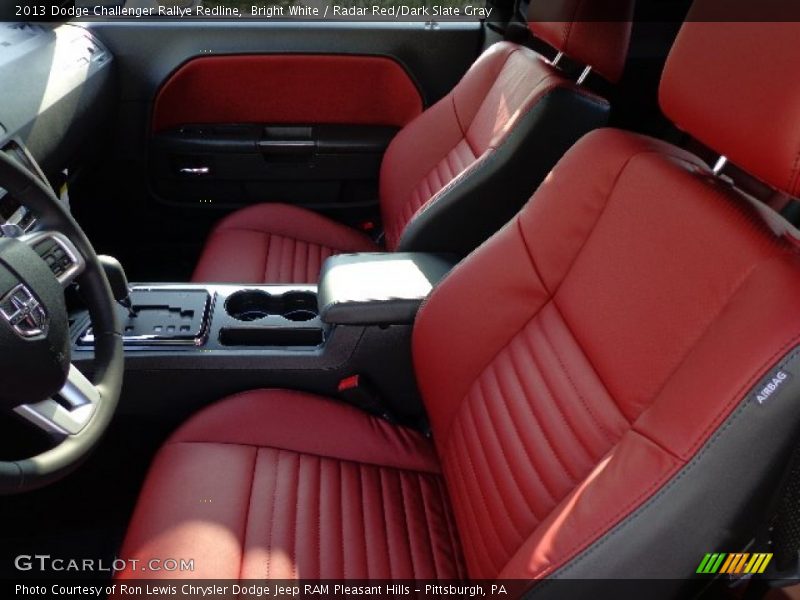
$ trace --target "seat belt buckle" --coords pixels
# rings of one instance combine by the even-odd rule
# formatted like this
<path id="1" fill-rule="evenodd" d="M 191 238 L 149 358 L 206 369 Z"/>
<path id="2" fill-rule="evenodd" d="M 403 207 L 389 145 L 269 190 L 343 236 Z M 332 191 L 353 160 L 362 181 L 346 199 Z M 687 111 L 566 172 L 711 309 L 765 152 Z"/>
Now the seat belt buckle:
<path id="1" fill-rule="evenodd" d="M 338 391 L 339 395 L 344 401 L 361 409 L 369 413 L 382 418 L 392 423 L 396 422 L 390 411 L 386 408 L 380 400 L 380 395 L 372 384 L 363 375 L 355 374 L 341 380 L 338 385 Z"/>

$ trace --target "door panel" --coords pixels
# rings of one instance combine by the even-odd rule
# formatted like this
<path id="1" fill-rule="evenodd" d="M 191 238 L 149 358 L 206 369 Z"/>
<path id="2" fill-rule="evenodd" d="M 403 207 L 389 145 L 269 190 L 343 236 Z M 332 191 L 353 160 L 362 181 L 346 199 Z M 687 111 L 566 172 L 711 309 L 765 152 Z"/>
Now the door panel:
<path id="1" fill-rule="evenodd" d="M 480 23 L 300 22 L 245 20 L 235 22 L 213 21 L 107 21 L 86 24 L 114 53 L 121 87 L 113 163 L 124 170 L 128 186 L 133 178 L 144 184 L 149 204 L 176 205 L 209 221 L 225 209 L 260 201 L 285 201 L 310 206 L 348 223 L 357 222 L 376 209 L 378 172 L 384 144 L 360 157 L 352 152 L 327 165 L 346 164 L 339 179 L 322 179 L 321 174 L 332 169 L 318 169 L 312 160 L 303 170 L 297 165 L 302 158 L 260 154 L 268 172 L 260 182 L 252 173 L 253 155 L 237 167 L 230 153 L 219 158 L 228 173 L 251 172 L 239 182 L 222 173 L 204 178 L 176 177 L 175 168 L 160 152 L 164 146 L 152 136 L 154 132 L 178 132 L 181 126 L 283 125 L 314 126 L 319 124 L 401 126 L 450 90 L 480 52 L 484 32 Z M 364 136 L 363 130 L 351 129 L 339 141 Z M 193 157 L 187 161 L 178 160 L 177 168 L 192 168 Z M 378 139 L 387 132 L 385 128 L 367 135 Z M 198 159 L 198 168 L 208 166 Z M 314 128 L 312 138 L 321 134 Z"/>
<path id="2" fill-rule="evenodd" d="M 423 105 L 419 89 L 399 63 L 386 57 L 357 55 L 271 54 L 263 55 L 238 55 L 196 58 L 181 66 L 166 82 L 156 97 L 152 116 L 151 173 L 155 193 L 166 202 L 234 207 L 273 199 L 312 208 L 372 204 L 377 197 L 377 176 L 382 155 L 397 129 L 421 113 Z"/>

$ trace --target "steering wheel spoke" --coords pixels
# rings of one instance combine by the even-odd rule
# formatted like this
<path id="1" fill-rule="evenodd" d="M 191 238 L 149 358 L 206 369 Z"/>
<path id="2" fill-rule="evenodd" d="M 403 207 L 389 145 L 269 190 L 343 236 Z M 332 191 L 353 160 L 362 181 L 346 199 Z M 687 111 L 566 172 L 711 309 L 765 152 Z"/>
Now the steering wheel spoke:
<path id="1" fill-rule="evenodd" d="M 34 425 L 55 436 L 77 435 L 88 423 L 101 400 L 101 395 L 97 387 L 88 380 L 74 365 L 70 364 L 67 380 L 62 388 L 54 397 L 35 403 L 18 405 L 13 411 Z"/>
<path id="2" fill-rule="evenodd" d="M 86 265 L 85 260 L 74 244 L 70 241 L 68 237 L 58 232 L 46 230 L 23 235 L 18 239 L 31 247 L 46 263 L 64 289 L 71 284 L 83 271 Z"/>

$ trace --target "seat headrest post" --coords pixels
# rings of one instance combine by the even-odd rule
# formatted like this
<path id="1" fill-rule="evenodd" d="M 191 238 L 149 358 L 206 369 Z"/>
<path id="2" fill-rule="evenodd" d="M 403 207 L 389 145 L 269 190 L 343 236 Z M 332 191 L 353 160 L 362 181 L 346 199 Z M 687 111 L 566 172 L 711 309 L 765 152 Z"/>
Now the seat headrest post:
<path id="1" fill-rule="evenodd" d="M 579 77 L 577 78 L 576 83 L 578 85 L 582 85 L 592 71 L 592 66 L 588 64 L 583 70 Z"/>
<path id="2" fill-rule="evenodd" d="M 593 70 L 609 81 L 616 82 L 621 78 L 625 66 L 632 27 L 635 0 L 531 0 L 527 16 L 528 26 L 533 35 L 578 63 L 592 66 Z"/>
<path id="3" fill-rule="evenodd" d="M 676 126 L 747 173 L 773 188 L 794 197 L 800 196 L 800 79 L 796 75 L 800 59 L 800 20 L 794 18 L 782 21 L 763 20 L 763 10 L 775 9 L 767 15 L 773 19 L 778 8 L 766 0 L 766 9 L 761 3 L 735 4 L 745 13 L 736 15 L 737 21 L 730 21 L 720 0 L 696 0 L 678 35 L 666 62 L 659 89 L 659 102 L 663 112 Z"/>

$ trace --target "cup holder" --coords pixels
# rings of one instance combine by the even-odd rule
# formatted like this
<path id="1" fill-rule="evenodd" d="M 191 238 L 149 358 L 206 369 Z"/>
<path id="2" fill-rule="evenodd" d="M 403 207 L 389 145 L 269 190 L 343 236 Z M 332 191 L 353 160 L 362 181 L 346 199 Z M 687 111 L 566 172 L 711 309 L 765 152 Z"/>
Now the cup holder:
<path id="1" fill-rule="evenodd" d="M 279 316 L 294 322 L 302 322 L 314 319 L 318 315 L 316 294 L 309 292 L 288 292 L 278 296 L 274 296 L 262 290 L 242 290 L 234 293 L 226 299 L 225 308 L 227 313 L 234 319 L 245 322 L 255 321 L 272 315 Z"/>
<path id="2" fill-rule="evenodd" d="M 272 298 L 268 293 L 256 290 L 244 290 L 242 291 L 237 291 L 228 298 L 225 304 L 225 308 L 227 313 L 236 320 L 248 322 L 264 318 L 270 314 L 269 309 L 271 304 Z"/>
<path id="3" fill-rule="evenodd" d="M 299 322 L 306 321 L 313 319 L 318 316 L 317 299 L 315 294 L 308 292 L 288 292 L 274 299 L 279 301 L 280 306 L 279 313 L 285 318 L 291 321 Z"/>

